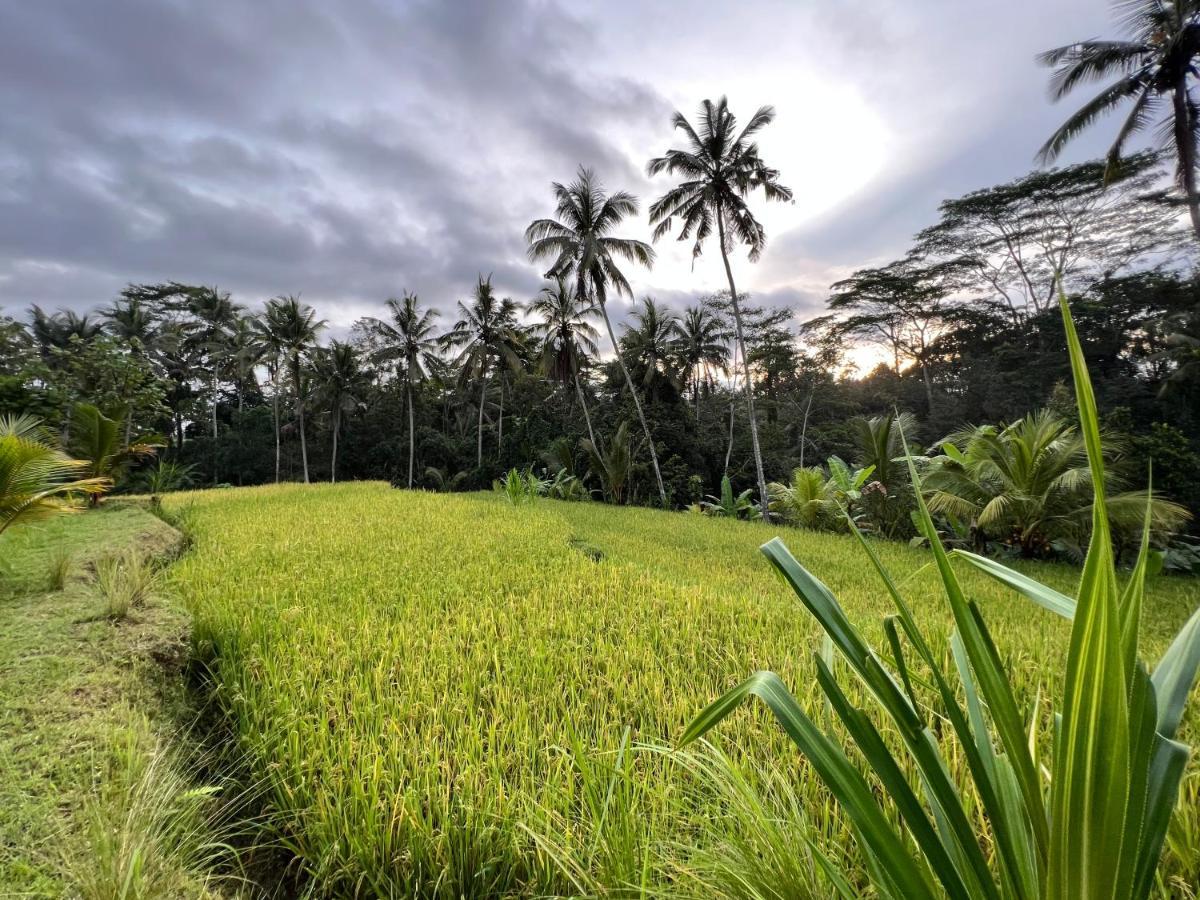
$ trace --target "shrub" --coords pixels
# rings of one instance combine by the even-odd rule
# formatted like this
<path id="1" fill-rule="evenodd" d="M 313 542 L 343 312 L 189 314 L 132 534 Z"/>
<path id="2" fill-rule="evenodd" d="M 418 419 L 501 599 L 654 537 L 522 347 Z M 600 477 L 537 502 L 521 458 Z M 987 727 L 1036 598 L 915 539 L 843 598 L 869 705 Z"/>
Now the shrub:
<path id="1" fill-rule="evenodd" d="M 160 581 L 160 576 L 153 561 L 132 549 L 106 557 L 96 563 L 96 581 L 98 590 L 104 602 L 104 615 L 112 620 L 126 618 L 130 611 L 145 605 Z"/>

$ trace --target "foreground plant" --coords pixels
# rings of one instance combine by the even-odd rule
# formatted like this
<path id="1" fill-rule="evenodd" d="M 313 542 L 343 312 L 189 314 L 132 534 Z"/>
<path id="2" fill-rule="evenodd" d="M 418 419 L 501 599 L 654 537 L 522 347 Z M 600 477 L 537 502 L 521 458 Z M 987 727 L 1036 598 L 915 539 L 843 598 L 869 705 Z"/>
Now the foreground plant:
<path id="1" fill-rule="evenodd" d="M 1073 620 L 1060 718 L 1054 735 L 1047 793 L 1036 741 L 1038 709 L 1022 709 L 977 605 L 965 596 L 919 490 L 918 474 L 910 464 L 921 530 L 929 540 L 956 626 L 950 640 L 954 670 L 948 671 L 915 621 L 909 605 L 872 548 L 854 529 L 898 610 L 884 622 L 892 666 L 868 644 L 830 592 L 775 539 L 761 548 L 871 695 L 905 750 L 901 753 L 863 709 L 854 706 L 827 660 L 816 655 L 817 681 L 829 705 L 870 769 L 869 779 L 822 727 L 812 721 L 774 672 L 759 672 L 711 705 L 686 729 L 684 745 L 699 738 L 753 694 L 763 699 L 851 821 L 874 890 L 884 897 L 1031 898 L 1142 898 L 1149 895 L 1190 749 L 1174 739 L 1200 659 L 1200 609 L 1182 628 L 1151 674 L 1138 656 L 1139 620 L 1151 550 L 1145 538 L 1126 587 L 1118 585 L 1105 503 L 1093 503 L 1091 541 L 1076 598 L 1070 598 L 983 557 L 963 557 L 1052 612 Z M 1104 497 L 1104 464 L 1096 406 L 1078 338 L 1065 301 L 1061 304 L 1093 490 Z M 964 758 L 978 803 L 950 778 L 948 758 Z M 853 896 L 850 885 L 828 864 L 830 884 L 843 896 Z M 921 702 L 913 685 L 929 684 L 937 707 Z M 905 656 L 902 635 L 925 671 L 917 671 Z"/>
<path id="2" fill-rule="evenodd" d="M 95 494 L 108 488 L 111 483 L 107 477 L 88 477 L 89 462 L 72 459 L 51 444 L 38 419 L 26 416 L 0 417 L 0 533 L 20 521 L 26 521 L 52 514 L 71 507 L 71 496 L 77 494 Z"/>

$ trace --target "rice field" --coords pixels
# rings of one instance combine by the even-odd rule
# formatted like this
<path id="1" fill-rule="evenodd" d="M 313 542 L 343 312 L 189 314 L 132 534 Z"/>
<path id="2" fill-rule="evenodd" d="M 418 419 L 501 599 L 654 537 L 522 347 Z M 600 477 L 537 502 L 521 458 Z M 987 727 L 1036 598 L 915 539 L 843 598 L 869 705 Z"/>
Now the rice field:
<path id="1" fill-rule="evenodd" d="M 195 546 L 170 575 L 194 615 L 196 648 L 257 778 L 268 791 L 272 828 L 328 895 L 476 897 L 572 894 L 803 897 L 828 894 L 804 844 L 809 840 L 853 868 L 853 839 L 825 792 L 760 708 L 742 710 L 718 730 L 715 750 L 675 757 L 664 750 L 707 703 L 756 668 L 775 669 L 812 710 L 820 710 L 811 657 L 822 649 L 817 629 L 756 551 L 779 527 L 588 503 L 541 502 L 516 508 L 489 494 L 444 495 L 397 491 L 376 482 L 329 486 L 277 486 L 173 495 L 168 508 L 189 508 Z M 1058 697 L 1068 625 L 963 567 L 964 585 L 979 601 L 1028 711 L 1039 697 Z M 878 642 L 890 606 L 856 544 L 847 537 L 782 529 L 794 554 L 830 586 L 853 618 Z M 1193 760 L 1163 871 L 1163 892 L 1185 896 L 1200 876 L 1200 774 Z M 925 552 L 886 543 L 880 550 L 943 652 L 949 618 Z M 1200 598 L 1196 580 L 1158 578 L 1148 591 L 1142 655 L 1154 660 Z M 1037 578 L 1071 592 L 1075 571 L 1061 566 L 1029 565 Z M 1184 727 L 1184 740 L 1197 736 L 1195 701 Z M 1051 712 L 1044 702 L 1037 708 L 1048 730 Z"/>

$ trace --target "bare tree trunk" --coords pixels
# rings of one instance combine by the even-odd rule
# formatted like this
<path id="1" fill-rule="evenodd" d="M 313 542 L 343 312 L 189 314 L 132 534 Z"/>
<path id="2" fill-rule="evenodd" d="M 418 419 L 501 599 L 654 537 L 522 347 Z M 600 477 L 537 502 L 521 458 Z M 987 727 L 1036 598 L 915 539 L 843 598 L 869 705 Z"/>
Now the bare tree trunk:
<path id="1" fill-rule="evenodd" d="M 590 417 L 577 372 L 573 378 L 577 394 L 583 413 L 590 441 L 593 447 L 598 447 L 595 438 Z"/>
<path id="2" fill-rule="evenodd" d="M 736 372 L 734 378 L 734 384 L 731 390 L 730 403 L 729 431 L 726 456 L 725 457 L 724 474 L 728 474 L 732 454 L 734 435 L 735 413 L 736 385 Z"/>
<path id="3" fill-rule="evenodd" d="M 1173 131 L 1176 148 L 1180 184 L 1184 191 L 1194 232 L 1200 241 L 1200 196 L 1197 192 L 1196 177 L 1196 159 L 1195 128 L 1192 119 L 1192 110 L 1187 92 L 1186 74 L 1183 74 L 1173 93 Z"/>
<path id="4" fill-rule="evenodd" d="M 211 379 L 211 388 L 213 396 L 212 401 L 212 431 L 213 447 L 212 451 L 213 469 L 213 484 L 219 483 L 218 464 L 218 449 L 217 444 L 218 434 L 217 407 L 218 403 L 217 386 L 217 375 L 215 365 L 214 367 Z"/>
<path id="5" fill-rule="evenodd" d="M 406 384 L 409 426 L 409 437 L 408 474 L 407 485 L 410 490 L 413 486 L 415 450 L 415 421 L 413 405 L 413 397 L 411 379 Z"/>
<path id="6" fill-rule="evenodd" d="M 632 396 L 635 406 L 648 446 L 662 506 L 666 510 L 668 503 L 652 437 L 635 387 L 618 345 L 607 311 L 606 302 L 600 302 L 600 307 L 609 337 L 616 357 Z"/>
<path id="7" fill-rule="evenodd" d="M 919 361 L 927 402 L 927 414 L 932 416 L 934 409 L 934 401 L 932 388 L 931 377 L 927 366 L 923 360 Z"/>
<path id="8" fill-rule="evenodd" d="M 504 398 L 504 379 L 502 375 L 499 381 L 499 390 L 500 394 L 499 401 L 498 431 L 497 446 L 497 461 L 501 458 L 502 452 L 503 430 Z"/>
<path id="9" fill-rule="evenodd" d="M 749 413 L 749 424 L 758 485 L 761 512 L 764 521 L 770 521 L 769 503 L 755 413 L 753 385 L 745 346 L 743 326 L 738 296 L 725 246 L 726 242 L 722 211 L 718 210 L 718 227 L 722 258 L 731 294 L 731 299 L 734 315 L 736 339 L 744 370 L 746 399 Z"/>

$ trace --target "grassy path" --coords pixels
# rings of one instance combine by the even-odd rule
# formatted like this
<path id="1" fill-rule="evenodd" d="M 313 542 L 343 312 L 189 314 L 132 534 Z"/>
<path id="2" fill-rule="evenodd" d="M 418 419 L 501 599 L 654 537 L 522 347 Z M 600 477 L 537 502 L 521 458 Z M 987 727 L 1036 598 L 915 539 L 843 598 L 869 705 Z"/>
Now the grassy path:
<path id="1" fill-rule="evenodd" d="M 188 654 L 187 617 L 176 606 L 156 598 L 121 621 L 105 619 L 103 602 L 91 573 L 100 558 L 133 546 L 146 555 L 161 556 L 179 548 L 180 534 L 141 508 L 111 502 L 100 509 L 12 529 L 0 538 L 0 729 L 0 897 L 98 896 L 107 854 L 95 844 L 116 837 L 132 777 L 145 770 L 157 748 L 188 709 L 181 671 Z M 206 896 L 205 889 L 184 871 L 162 876 L 174 896 Z M 64 552 L 71 562 L 63 587 L 50 585 L 51 572 Z M 111 815 L 111 833 L 88 832 L 98 815 Z"/>

